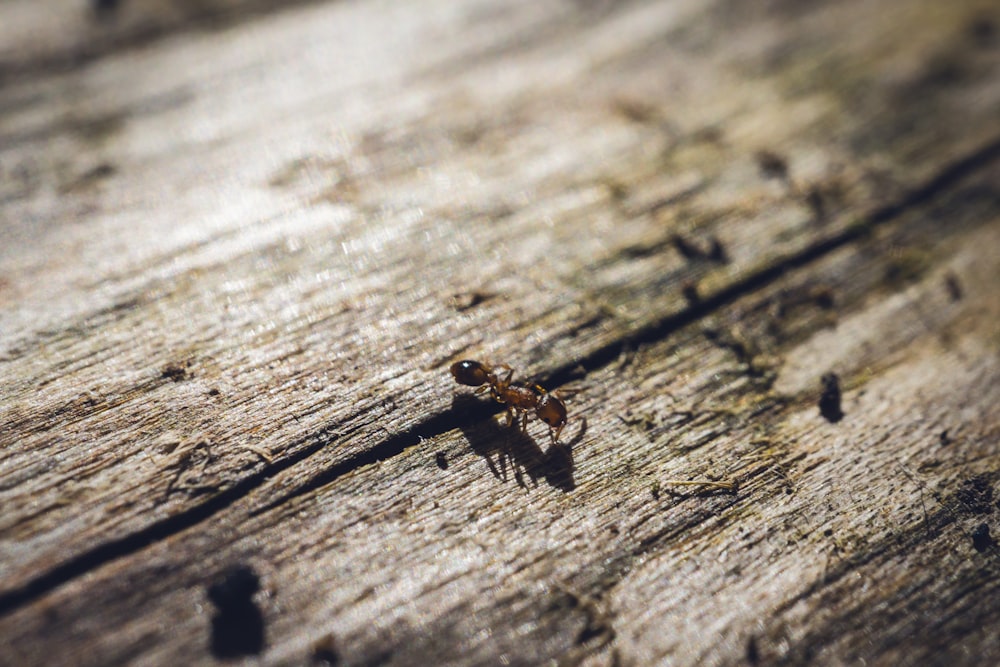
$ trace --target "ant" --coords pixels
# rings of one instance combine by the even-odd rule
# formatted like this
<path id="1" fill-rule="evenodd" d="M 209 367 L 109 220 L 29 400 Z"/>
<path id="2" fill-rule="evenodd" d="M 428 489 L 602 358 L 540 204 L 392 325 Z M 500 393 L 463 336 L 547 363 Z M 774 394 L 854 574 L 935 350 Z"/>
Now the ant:
<path id="1" fill-rule="evenodd" d="M 565 404 L 560 398 L 534 383 L 512 382 L 514 370 L 505 364 L 501 364 L 494 367 L 478 361 L 462 360 L 451 365 L 450 371 L 457 382 L 463 385 L 477 387 L 476 393 L 489 392 L 497 402 L 504 404 L 507 410 L 508 426 L 513 426 L 519 413 L 521 417 L 521 430 L 526 432 L 529 411 L 534 411 L 535 415 L 549 426 L 552 443 L 556 445 L 560 434 L 567 421 L 567 412 Z M 502 375 L 499 371 L 506 371 Z"/>

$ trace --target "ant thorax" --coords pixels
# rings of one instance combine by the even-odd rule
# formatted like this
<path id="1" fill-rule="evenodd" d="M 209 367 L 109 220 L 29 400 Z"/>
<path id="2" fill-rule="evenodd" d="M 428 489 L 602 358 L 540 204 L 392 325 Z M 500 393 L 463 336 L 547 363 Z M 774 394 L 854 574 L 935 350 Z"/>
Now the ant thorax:
<path id="1" fill-rule="evenodd" d="M 536 408 L 538 404 L 539 398 L 538 394 L 531 388 L 524 385 L 516 384 L 501 389 L 498 393 L 502 402 L 513 408 L 523 410 L 532 410 Z"/>

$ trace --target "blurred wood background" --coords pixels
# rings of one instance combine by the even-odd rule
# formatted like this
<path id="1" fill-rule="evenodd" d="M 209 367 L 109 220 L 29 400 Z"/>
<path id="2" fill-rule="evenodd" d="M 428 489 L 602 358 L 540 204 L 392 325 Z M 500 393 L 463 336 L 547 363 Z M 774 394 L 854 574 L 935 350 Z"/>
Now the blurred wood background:
<path id="1" fill-rule="evenodd" d="M 174 0 L 6 0 L 0 7 L 0 665 L 214 664 L 564 665 L 1000 664 L 1000 443 L 1000 8 L 991 0 L 563 2 Z M 452 382 L 447 366 L 461 357 L 506 363 L 549 388 L 573 388 L 569 422 L 557 446 L 537 420 L 523 434 L 500 423 L 501 407 Z"/>

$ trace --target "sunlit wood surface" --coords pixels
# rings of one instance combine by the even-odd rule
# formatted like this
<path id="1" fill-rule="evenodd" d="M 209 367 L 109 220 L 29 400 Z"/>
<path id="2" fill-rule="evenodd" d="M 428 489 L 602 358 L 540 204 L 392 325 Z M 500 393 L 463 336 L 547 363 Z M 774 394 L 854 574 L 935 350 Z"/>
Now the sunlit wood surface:
<path id="1" fill-rule="evenodd" d="M 563 665 L 998 664 L 1000 659 L 1000 321 L 1000 10 L 991 0 L 534 2 L 278 2 L 255 0 L 81 2 L 6 0 L 0 16 L 0 665 L 214 664 Z M 463 358 L 510 364 L 521 378 L 564 392 L 571 417 L 556 446 L 536 418 L 523 433 L 503 425 L 503 406 L 453 382 L 447 367 Z"/>

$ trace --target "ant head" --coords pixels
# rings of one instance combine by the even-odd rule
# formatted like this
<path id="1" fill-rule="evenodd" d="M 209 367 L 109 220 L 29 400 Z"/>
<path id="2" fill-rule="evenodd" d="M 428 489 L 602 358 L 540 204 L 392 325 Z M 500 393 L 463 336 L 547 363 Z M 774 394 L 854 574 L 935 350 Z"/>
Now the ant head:
<path id="1" fill-rule="evenodd" d="M 564 403 L 554 395 L 549 393 L 544 393 L 539 399 L 536 409 L 537 416 L 548 425 L 553 428 L 560 428 L 567 423 L 567 411 Z"/>

